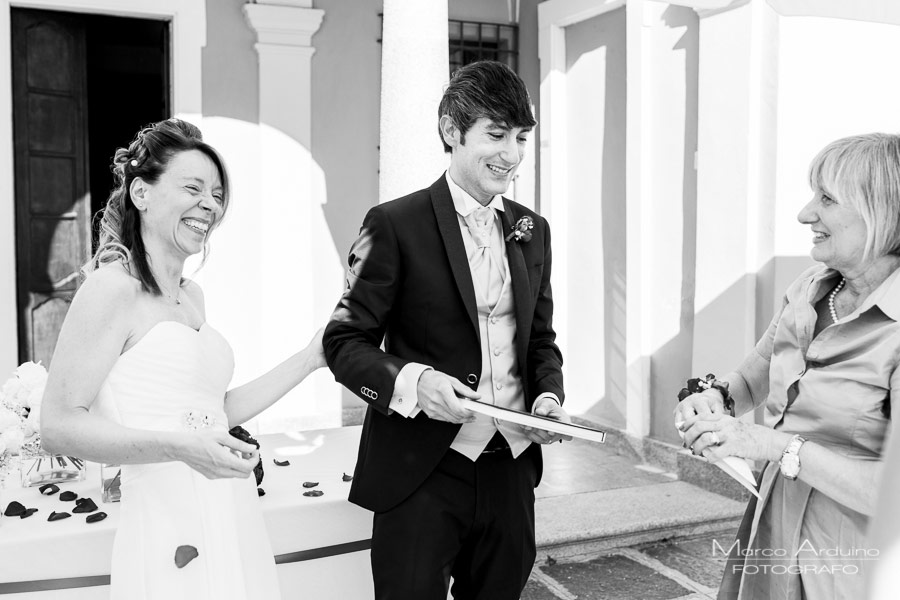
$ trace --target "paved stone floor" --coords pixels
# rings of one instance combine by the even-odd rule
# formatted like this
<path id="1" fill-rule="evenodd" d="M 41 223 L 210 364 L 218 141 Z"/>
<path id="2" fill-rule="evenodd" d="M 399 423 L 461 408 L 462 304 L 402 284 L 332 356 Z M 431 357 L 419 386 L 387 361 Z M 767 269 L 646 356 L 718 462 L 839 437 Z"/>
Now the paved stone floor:
<path id="1" fill-rule="evenodd" d="M 724 567 L 724 559 L 716 545 L 727 549 L 733 540 L 734 529 L 716 534 L 709 534 L 689 539 L 666 540 L 644 545 L 611 549 L 596 554 L 561 560 L 546 556 L 539 556 L 521 600 L 699 600 L 714 599 Z"/>

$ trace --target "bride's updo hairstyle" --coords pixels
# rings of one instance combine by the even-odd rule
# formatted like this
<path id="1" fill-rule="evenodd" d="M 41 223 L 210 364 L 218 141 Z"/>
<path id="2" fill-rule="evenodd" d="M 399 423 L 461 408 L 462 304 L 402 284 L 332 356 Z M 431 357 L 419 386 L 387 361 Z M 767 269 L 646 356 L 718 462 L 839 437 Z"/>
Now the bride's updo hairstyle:
<path id="1" fill-rule="evenodd" d="M 150 269 L 141 234 L 141 223 L 140 212 L 135 206 L 130 196 L 131 183 L 136 177 L 151 184 L 156 183 L 172 158 L 178 153 L 196 149 L 209 157 L 217 168 L 222 187 L 222 216 L 212 224 L 204 244 L 203 261 L 207 258 L 209 236 L 225 215 L 229 200 L 229 188 L 227 174 L 223 161 L 215 149 L 203 142 L 200 130 L 192 124 L 178 119 L 172 118 L 148 126 L 141 130 L 127 148 L 116 149 L 112 164 L 115 186 L 104 209 L 99 212 L 98 249 L 82 270 L 86 274 L 106 264 L 117 261 L 122 262 L 132 275 L 139 279 L 143 290 L 159 296 L 161 291 Z"/>

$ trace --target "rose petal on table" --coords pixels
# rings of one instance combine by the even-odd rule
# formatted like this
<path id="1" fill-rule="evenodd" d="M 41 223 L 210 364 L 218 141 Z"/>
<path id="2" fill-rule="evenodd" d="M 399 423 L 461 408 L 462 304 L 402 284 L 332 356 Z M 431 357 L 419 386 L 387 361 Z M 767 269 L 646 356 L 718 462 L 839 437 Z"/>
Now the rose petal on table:
<path id="1" fill-rule="evenodd" d="M 104 520 L 108 515 L 104 512 L 98 512 L 89 515 L 85 518 L 86 523 L 91 523 L 98 522 Z"/>
<path id="2" fill-rule="evenodd" d="M 319 482 L 315 482 L 307 481 L 302 483 L 302 487 L 307 488 L 313 488 L 319 485 Z"/>
<path id="3" fill-rule="evenodd" d="M 6 516 L 13 517 L 22 515 L 26 510 L 25 506 L 17 501 L 11 501 L 6 508 L 3 514 Z"/>
<path id="4" fill-rule="evenodd" d="M 342 477 L 342 481 L 347 482 L 348 482 L 352 481 L 353 477 L 353 476 L 343 473 Z"/>
<path id="5" fill-rule="evenodd" d="M 312 497 L 318 497 L 323 495 L 325 493 L 320 490 L 317 490 L 313 489 L 315 490 L 311 490 L 304 492 L 303 491 L 303 496 Z"/>
<path id="6" fill-rule="evenodd" d="M 50 483 L 42 485 L 38 488 L 39 492 L 43 495 L 52 495 L 58 492 L 60 488 L 55 484 Z"/>
<path id="7" fill-rule="evenodd" d="M 281 461 L 277 459 L 273 459 L 274 464 L 278 466 L 287 466 L 291 465 L 289 460 L 285 460 Z"/>
<path id="8" fill-rule="evenodd" d="M 174 560 L 177 568 L 181 569 L 189 563 L 195 558 L 199 556 L 199 553 L 196 547 L 189 545 L 180 545 L 176 550 Z"/>
<path id="9" fill-rule="evenodd" d="M 59 496 L 59 500 L 67 502 L 76 500 L 78 497 L 77 493 L 72 491 L 68 490 L 63 492 Z"/>
<path id="10" fill-rule="evenodd" d="M 20 519 L 24 519 L 29 517 L 35 513 L 38 512 L 38 508 L 28 508 L 20 515 Z"/>
<path id="11" fill-rule="evenodd" d="M 260 497 L 264 496 L 266 493 L 264 489 L 260 487 L 257 488 L 258 496 Z"/>
<path id="12" fill-rule="evenodd" d="M 97 510 L 98 508 L 94 501 L 90 498 L 83 498 L 78 501 L 78 505 L 71 511 L 74 513 L 89 513 Z"/>
<path id="13" fill-rule="evenodd" d="M 72 515 L 67 512 L 60 512 L 58 513 L 54 511 L 50 515 L 47 520 L 50 521 L 56 521 L 68 518 Z"/>

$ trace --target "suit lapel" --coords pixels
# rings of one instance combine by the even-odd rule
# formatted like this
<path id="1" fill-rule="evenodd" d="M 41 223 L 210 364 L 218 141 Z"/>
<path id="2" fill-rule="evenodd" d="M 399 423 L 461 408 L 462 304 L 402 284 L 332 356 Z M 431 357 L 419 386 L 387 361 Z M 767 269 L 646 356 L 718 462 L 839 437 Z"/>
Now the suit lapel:
<path id="1" fill-rule="evenodd" d="M 450 266 L 465 307 L 476 333 L 479 334 L 476 299 L 472 277 L 457 216 L 446 180 L 443 176 L 430 187 L 432 203 L 439 231 L 441 235 Z"/>
<path id="2" fill-rule="evenodd" d="M 531 288 L 521 243 L 513 240 L 505 241 L 515 304 L 515 312 L 517 331 L 517 349 L 520 362 L 524 359 L 530 335 L 533 306 L 531 296 Z M 504 240 L 519 217 L 512 203 L 507 199 L 503 197 L 504 207 L 502 218 L 502 233 Z"/>

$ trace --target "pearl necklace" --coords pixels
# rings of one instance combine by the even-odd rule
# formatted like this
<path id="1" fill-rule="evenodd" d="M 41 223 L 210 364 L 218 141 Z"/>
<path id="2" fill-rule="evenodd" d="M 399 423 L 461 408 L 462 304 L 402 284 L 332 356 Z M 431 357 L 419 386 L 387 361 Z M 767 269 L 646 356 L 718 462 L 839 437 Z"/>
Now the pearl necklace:
<path id="1" fill-rule="evenodd" d="M 845 286 L 846 279 L 842 278 L 841 280 L 829 295 L 828 302 L 828 306 L 829 310 L 833 323 L 836 323 L 838 319 L 836 314 L 835 305 L 835 300 L 836 296 L 841 290 Z"/>

